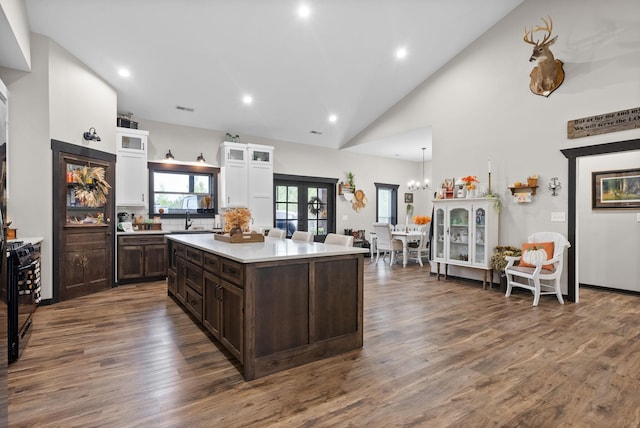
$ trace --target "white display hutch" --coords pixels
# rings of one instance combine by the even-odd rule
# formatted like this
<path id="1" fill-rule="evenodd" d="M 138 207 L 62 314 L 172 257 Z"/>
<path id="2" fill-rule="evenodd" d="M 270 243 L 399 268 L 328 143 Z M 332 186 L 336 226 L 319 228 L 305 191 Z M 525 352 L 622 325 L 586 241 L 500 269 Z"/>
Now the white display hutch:
<path id="1" fill-rule="evenodd" d="M 147 165 L 147 143 L 149 132 L 142 130 L 117 127 L 116 131 L 117 143 L 116 184 L 116 206 L 145 206 L 146 202 L 147 182 L 148 178 Z"/>
<path id="2" fill-rule="evenodd" d="M 273 228 L 273 147 L 264 145 L 229 142 L 222 142 L 221 147 L 221 163 L 220 208 L 248 207 L 252 214 L 252 227 Z"/>
<path id="3" fill-rule="evenodd" d="M 492 282 L 493 271 L 490 261 L 494 249 L 498 244 L 499 220 L 499 213 L 495 206 L 495 199 L 485 198 L 470 198 L 468 199 L 444 199 L 434 200 L 434 215 L 433 219 L 434 233 L 432 244 L 433 252 L 432 256 L 437 265 L 437 276 L 440 280 L 440 263 L 445 265 L 445 279 L 447 278 L 449 265 L 480 269 L 484 270 L 483 288 L 486 288 L 487 278 L 487 273 L 490 273 L 488 282 Z"/>

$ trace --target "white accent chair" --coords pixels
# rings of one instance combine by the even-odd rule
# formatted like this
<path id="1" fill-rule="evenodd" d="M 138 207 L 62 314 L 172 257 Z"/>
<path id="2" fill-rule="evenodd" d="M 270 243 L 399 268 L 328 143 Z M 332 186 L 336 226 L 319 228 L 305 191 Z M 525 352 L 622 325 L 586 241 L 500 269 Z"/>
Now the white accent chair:
<path id="1" fill-rule="evenodd" d="M 280 239 L 285 239 L 286 237 L 286 231 L 281 229 L 273 228 L 275 229 L 270 229 L 269 234 L 268 232 L 268 237 Z"/>
<path id="2" fill-rule="evenodd" d="M 313 242 L 314 235 L 310 232 L 308 231 L 296 231 L 292 234 L 291 239 L 292 241 L 303 242 Z"/>
<path id="3" fill-rule="evenodd" d="M 373 230 L 376 235 L 376 264 L 378 261 L 380 252 L 384 251 L 383 262 L 387 253 L 390 253 L 390 265 L 394 264 L 396 257 L 396 253 L 399 251 L 403 251 L 403 244 L 401 240 L 397 239 L 393 239 L 391 232 L 391 226 L 387 223 L 373 223 Z"/>
<path id="4" fill-rule="evenodd" d="M 428 257 L 428 239 L 427 234 L 426 227 L 422 226 L 420 228 L 421 233 L 419 241 L 413 245 L 415 243 L 409 243 L 407 251 L 410 259 L 414 259 L 423 267 L 422 257 Z"/>
<path id="5" fill-rule="evenodd" d="M 327 233 L 324 243 L 330 245 L 334 245 L 353 246 L 354 237 L 349 235 L 341 235 L 333 233 Z"/>
<path id="6" fill-rule="evenodd" d="M 520 257 L 508 256 L 505 257 L 508 263 L 505 269 L 505 273 L 507 278 L 507 288 L 505 296 L 509 297 L 513 287 L 519 287 L 531 290 L 534 296 L 533 306 L 537 306 L 541 295 L 551 294 L 555 294 L 560 304 L 564 304 L 562 293 L 560 289 L 560 279 L 562 274 L 564 253 L 565 249 L 571 246 L 569 242 L 562 234 L 554 232 L 539 232 L 533 234 L 528 237 L 528 243 L 554 242 L 554 253 L 552 258 L 548 260 L 535 263 L 535 267 L 520 267 L 514 263 L 522 258 Z M 553 269 L 543 269 L 542 265 L 553 265 Z M 542 281 L 549 282 L 544 284 Z"/>

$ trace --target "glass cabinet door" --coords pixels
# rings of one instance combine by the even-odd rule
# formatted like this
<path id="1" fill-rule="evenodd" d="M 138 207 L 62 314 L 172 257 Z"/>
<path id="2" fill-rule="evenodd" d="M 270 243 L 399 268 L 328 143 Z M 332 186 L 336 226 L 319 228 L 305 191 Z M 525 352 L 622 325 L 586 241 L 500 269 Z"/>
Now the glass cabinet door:
<path id="1" fill-rule="evenodd" d="M 487 235 L 486 220 L 487 218 L 486 207 L 476 207 L 474 214 L 474 231 L 473 235 L 474 239 L 474 253 L 473 264 L 485 265 L 487 264 L 486 239 Z"/>
<path id="2" fill-rule="evenodd" d="M 88 165 L 78 162 L 70 161 L 66 163 L 66 224 L 88 226 L 101 225 L 105 225 L 106 197 L 101 191 L 104 180 L 104 168 Z"/>
<path id="3" fill-rule="evenodd" d="M 126 149 L 138 151 L 144 151 L 144 143 L 142 138 L 136 136 L 122 135 L 120 139 L 120 149 Z"/>
<path id="4" fill-rule="evenodd" d="M 437 208 L 435 211 L 434 227 L 435 252 L 433 256 L 438 259 L 444 258 L 445 252 L 445 208 Z"/>
<path id="5" fill-rule="evenodd" d="M 262 162 L 267 164 L 271 163 L 271 152 L 266 150 L 252 149 L 251 152 L 251 156 L 250 160 L 253 162 Z"/>
<path id="6" fill-rule="evenodd" d="M 456 260 L 465 262 L 469 262 L 470 246 L 470 209 L 463 207 L 452 207 L 449 211 L 449 249 L 448 258 L 452 260 Z"/>
<path id="7" fill-rule="evenodd" d="M 245 159 L 245 153 L 246 153 L 245 149 L 239 149 L 228 147 L 227 150 L 227 160 L 232 161 L 236 161 L 243 162 Z"/>

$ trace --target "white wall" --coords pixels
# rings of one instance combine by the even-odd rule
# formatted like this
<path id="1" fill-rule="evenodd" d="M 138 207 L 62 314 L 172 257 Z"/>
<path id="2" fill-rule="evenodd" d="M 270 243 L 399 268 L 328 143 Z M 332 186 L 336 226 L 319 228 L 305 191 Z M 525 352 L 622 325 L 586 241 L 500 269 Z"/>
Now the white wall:
<path id="1" fill-rule="evenodd" d="M 475 174 L 486 183 L 488 157 L 492 162 L 492 182 L 494 190 L 501 194 L 503 205 L 500 218 L 500 244 L 519 245 L 533 232 L 546 230 L 567 233 L 567 222 L 550 222 L 550 212 L 567 212 L 567 162 L 560 149 L 639 138 L 640 129 L 571 140 L 567 139 L 567 121 L 583 117 L 640 106 L 640 10 L 636 0 L 616 0 L 605 2 L 594 0 L 527 0 L 432 77 L 392 108 L 355 139 L 354 143 L 364 143 L 392 134 L 431 125 L 433 129 L 433 182 L 439 184 L 444 178 Z M 524 27 L 540 23 L 540 17 L 551 15 L 558 40 L 552 49 L 556 57 L 564 61 L 566 77 L 563 85 L 547 98 L 531 94 L 529 82 L 531 46 L 522 41 Z M 539 174 L 541 187 L 531 204 L 512 204 L 507 187 L 531 174 Z M 556 198 L 545 188 L 551 177 L 559 177 L 563 187 Z M 452 274 L 479 279 L 482 273 L 453 268 Z M 603 242 L 603 246 L 621 245 L 638 259 L 640 255 L 632 246 L 615 242 Z"/>
<path id="2" fill-rule="evenodd" d="M 9 121 L 9 186 L 8 215 L 13 221 L 12 227 L 18 228 L 18 238 L 42 237 L 42 299 L 49 299 L 53 297 L 52 278 L 52 266 L 54 258 L 52 252 L 52 169 L 51 138 L 111 153 L 115 152 L 115 123 L 117 112 L 115 91 L 107 85 L 85 66 L 50 39 L 37 34 L 31 34 L 32 71 L 28 73 L 2 69 L 0 74 L 10 90 Z M 88 143 L 82 139 L 82 133 L 92 126 L 96 127 L 103 141 Z"/>
<path id="3" fill-rule="evenodd" d="M 356 188 L 362 189 L 367 197 L 368 203 L 359 213 L 353 210 L 350 203 L 340 196 L 337 200 L 336 230 L 340 233 L 346 228 L 370 230 L 376 218 L 375 205 L 375 182 L 400 185 L 399 194 L 399 219 L 404 223 L 404 211 L 403 194 L 406 190 L 406 183 L 422 174 L 422 165 L 418 163 L 387 159 L 320 147 L 295 144 L 251 136 L 241 136 L 241 142 L 261 144 L 274 146 L 274 173 L 331 178 L 347 182 L 347 172 L 354 172 Z M 143 119 L 138 119 L 140 129 L 149 130 L 149 160 L 163 160 L 166 152 L 170 149 L 178 161 L 194 161 L 201 151 L 209 164 L 220 166 L 220 144 L 224 139 L 225 132 L 207 130 L 170 124 Z M 431 215 L 431 207 L 427 193 L 415 194 L 415 214 Z"/>

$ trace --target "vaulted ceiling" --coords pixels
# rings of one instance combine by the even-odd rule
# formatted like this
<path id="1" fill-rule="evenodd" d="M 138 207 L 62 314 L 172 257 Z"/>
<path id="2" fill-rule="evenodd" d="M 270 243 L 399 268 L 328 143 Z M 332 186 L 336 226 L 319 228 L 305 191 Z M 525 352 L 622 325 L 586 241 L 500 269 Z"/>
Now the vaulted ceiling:
<path id="1" fill-rule="evenodd" d="M 117 90 L 119 112 L 131 112 L 135 117 L 244 135 L 251 135 L 303 144 L 340 148 L 522 2 L 518 0 L 291 0 L 54 0 L 25 0 L 32 31 L 49 37 L 83 62 Z M 421 161 L 421 148 L 430 143 L 430 129 L 409 131 L 405 136 L 368 147 L 370 153 L 407 159 Z M 308 17 L 301 17 L 298 12 L 303 2 L 308 8 Z M 411 136 L 428 134 L 429 141 L 417 141 Z M 407 50 L 404 58 L 395 57 L 399 48 Z M 252 96 L 252 104 L 243 103 L 244 96 Z M 123 68 L 129 71 L 128 78 L 118 74 Z"/>

